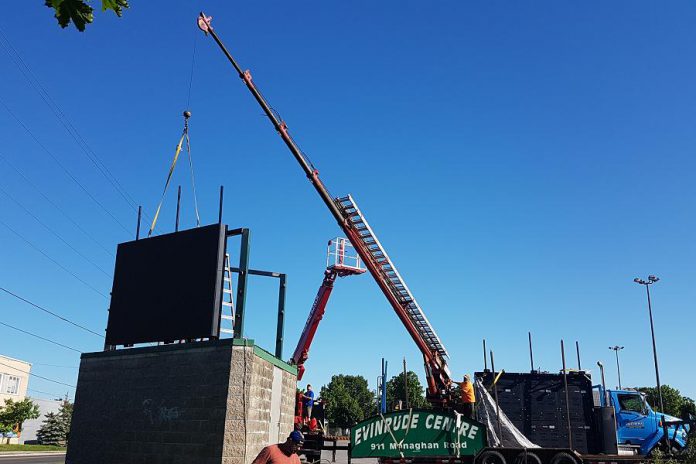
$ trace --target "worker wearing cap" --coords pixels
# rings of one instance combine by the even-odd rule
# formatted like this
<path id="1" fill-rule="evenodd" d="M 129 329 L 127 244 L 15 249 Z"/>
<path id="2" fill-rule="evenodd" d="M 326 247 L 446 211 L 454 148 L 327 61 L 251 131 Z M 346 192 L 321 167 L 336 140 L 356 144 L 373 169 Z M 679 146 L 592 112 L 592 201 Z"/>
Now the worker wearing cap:
<path id="1" fill-rule="evenodd" d="M 474 389 L 468 374 L 464 374 L 463 380 L 460 384 L 462 404 L 462 412 L 465 416 L 472 419 L 474 415 L 475 397 Z"/>
<path id="2" fill-rule="evenodd" d="M 265 446 L 251 464 L 300 464 L 300 460 L 297 454 L 304 442 L 304 436 L 299 430 L 293 430 L 284 443 Z"/>

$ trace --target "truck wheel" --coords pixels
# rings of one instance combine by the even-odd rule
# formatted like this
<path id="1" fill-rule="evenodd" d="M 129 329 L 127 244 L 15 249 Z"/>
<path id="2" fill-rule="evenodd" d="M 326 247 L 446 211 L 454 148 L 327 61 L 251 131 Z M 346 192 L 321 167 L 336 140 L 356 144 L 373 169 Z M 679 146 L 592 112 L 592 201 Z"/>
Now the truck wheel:
<path id="1" fill-rule="evenodd" d="M 531 452 L 523 452 L 518 454 L 515 459 L 514 464 L 542 464 L 541 458 L 535 454 Z"/>
<path id="2" fill-rule="evenodd" d="M 478 456 L 476 460 L 476 464 L 506 464 L 506 460 L 504 456 L 500 452 L 489 450 L 483 452 Z"/>
<path id="3" fill-rule="evenodd" d="M 572 455 L 566 452 L 559 452 L 551 459 L 551 464 L 578 464 L 577 459 Z"/>

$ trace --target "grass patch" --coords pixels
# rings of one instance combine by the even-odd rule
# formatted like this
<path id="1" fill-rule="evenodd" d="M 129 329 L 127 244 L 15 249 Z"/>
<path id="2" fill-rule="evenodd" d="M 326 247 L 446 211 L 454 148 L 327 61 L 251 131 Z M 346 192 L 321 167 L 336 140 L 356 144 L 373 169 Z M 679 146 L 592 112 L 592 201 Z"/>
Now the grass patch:
<path id="1" fill-rule="evenodd" d="M 10 444 L 0 444 L 0 453 L 5 452 L 15 452 L 22 451 L 26 452 L 49 451 L 64 451 L 67 449 L 64 447 L 49 445 L 32 445 Z"/>

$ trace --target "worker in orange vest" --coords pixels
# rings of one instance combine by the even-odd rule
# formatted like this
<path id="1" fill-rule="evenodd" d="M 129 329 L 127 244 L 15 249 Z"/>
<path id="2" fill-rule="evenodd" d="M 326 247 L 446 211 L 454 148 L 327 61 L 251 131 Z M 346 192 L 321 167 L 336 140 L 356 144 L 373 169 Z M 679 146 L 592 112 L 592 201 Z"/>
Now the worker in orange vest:
<path id="1" fill-rule="evenodd" d="M 474 418 L 475 395 L 473 386 L 471 382 L 468 374 L 464 374 L 463 380 L 460 384 L 462 404 L 463 403 L 462 412 L 466 417 L 470 418 Z"/>

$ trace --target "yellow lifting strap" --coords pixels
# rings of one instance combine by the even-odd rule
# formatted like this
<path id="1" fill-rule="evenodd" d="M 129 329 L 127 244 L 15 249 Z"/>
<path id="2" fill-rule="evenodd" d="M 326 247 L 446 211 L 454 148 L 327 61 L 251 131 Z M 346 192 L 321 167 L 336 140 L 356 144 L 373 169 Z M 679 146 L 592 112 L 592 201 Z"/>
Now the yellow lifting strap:
<path id="1" fill-rule="evenodd" d="M 186 128 L 184 132 L 181 137 L 177 145 L 172 163 L 170 167 L 162 195 L 155 214 L 150 228 L 148 234 L 149 238 L 155 228 L 161 208 L 164 199 L 174 171 L 179 155 L 182 149 L 183 142 L 185 138 L 186 134 Z"/>
<path id="2" fill-rule="evenodd" d="M 191 155 L 190 140 L 188 133 L 188 120 L 191 115 L 190 111 L 184 111 L 183 115 L 185 120 L 184 123 L 184 128 L 180 139 L 176 147 L 174 156 L 167 177 L 161 198 L 148 233 L 148 237 L 150 237 L 156 226 L 158 218 L 166 193 L 174 172 L 178 159 L 183 147 L 184 140 L 186 140 L 186 144 L 191 172 L 191 179 L 193 188 L 195 212 L 196 216 L 197 226 L 200 226 L 200 221 L 196 196 L 193 166 Z"/>

